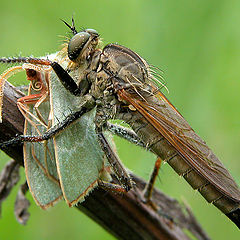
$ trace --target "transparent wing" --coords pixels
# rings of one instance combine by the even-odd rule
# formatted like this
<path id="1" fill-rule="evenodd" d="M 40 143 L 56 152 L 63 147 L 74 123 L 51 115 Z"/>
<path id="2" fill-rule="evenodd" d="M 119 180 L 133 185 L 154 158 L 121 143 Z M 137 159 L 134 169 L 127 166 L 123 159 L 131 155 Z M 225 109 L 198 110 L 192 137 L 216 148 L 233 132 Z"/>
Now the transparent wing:
<path id="1" fill-rule="evenodd" d="M 133 106 L 159 133 L 165 137 L 168 141 L 178 152 L 189 165 L 198 172 L 217 188 L 224 194 L 235 201 L 240 201 L 240 191 L 238 187 L 228 171 L 226 169 L 203 140 L 197 135 L 182 116 L 159 90 L 155 96 L 148 97 L 144 100 L 136 94 L 130 93 L 126 90 L 123 89 L 118 91 L 119 97 Z"/>

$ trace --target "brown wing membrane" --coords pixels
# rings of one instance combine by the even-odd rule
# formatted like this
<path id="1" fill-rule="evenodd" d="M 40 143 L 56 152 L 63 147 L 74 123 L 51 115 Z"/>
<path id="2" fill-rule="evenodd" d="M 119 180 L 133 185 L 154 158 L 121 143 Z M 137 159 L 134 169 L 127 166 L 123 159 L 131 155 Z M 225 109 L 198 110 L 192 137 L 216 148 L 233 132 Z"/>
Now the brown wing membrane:
<path id="1" fill-rule="evenodd" d="M 120 99 L 124 100 L 133 106 L 157 131 L 167 139 L 170 144 L 174 147 L 187 163 L 201 175 L 204 177 L 225 195 L 231 199 L 238 202 L 240 201 L 240 191 L 237 185 L 229 173 L 223 165 L 213 153 L 203 140 L 194 132 L 187 122 L 175 108 L 166 98 L 161 92 L 157 92 L 157 97 L 150 97 L 145 101 L 134 94 L 129 93 L 127 90 L 122 89 L 118 91 Z"/>

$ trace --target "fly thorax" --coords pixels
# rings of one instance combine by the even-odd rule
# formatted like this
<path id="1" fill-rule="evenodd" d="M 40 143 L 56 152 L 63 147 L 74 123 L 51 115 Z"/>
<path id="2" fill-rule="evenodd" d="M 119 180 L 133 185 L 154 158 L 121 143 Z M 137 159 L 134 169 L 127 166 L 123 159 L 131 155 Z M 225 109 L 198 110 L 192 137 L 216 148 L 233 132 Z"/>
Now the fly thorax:
<path id="1" fill-rule="evenodd" d="M 86 60 L 85 62 L 76 64 L 74 63 L 68 66 L 67 70 L 71 76 L 75 81 L 77 84 L 78 86 L 79 84 L 80 83 L 82 79 L 86 79 L 86 76 L 88 72 L 88 68 L 89 64 Z"/>
<path id="2" fill-rule="evenodd" d="M 103 68 L 113 77 L 114 77 L 123 84 L 123 83 L 134 86 L 134 85 L 138 86 L 144 83 L 148 77 L 148 66 L 146 62 L 138 55 L 129 49 L 122 46 L 113 44 L 108 44 L 103 50 L 103 56 L 105 56 L 100 59 L 103 63 Z"/>
<path id="3" fill-rule="evenodd" d="M 103 126 L 106 122 L 107 120 L 111 119 L 115 119 L 116 117 L 117 112 L 118 108 L 118 105 L 113 101 L 108 102 L 104 102 L 104 100 L 101 102 L 100 100 L 96 102 L 97 104 L 97 106 L 96 119 L 95 119 L 97 127 L 99 127 Z"/>
<path id="4" fill-rule="evenodd" d="M 113 85 L 111 77 L 108 76 L 110 75 L 103 70 L 99 71 L 101 72 L 96 73 L 96 72 L 88 74 L 90 75 L 88 76 L 92 78 L 92 82 L 91 93 L 96 99 L 104 98 L 105 96 L 112 95 L 113 93 Z"/>
<path id="5" fill-rule="evenodd" d="M 92 55 L 91 56 L 89 68 L 89 71 L 92 71 L 99 72 L 99 71 L 101 68 L 100 59 L 102 51 L 101 49 L 96 49 Z"/>

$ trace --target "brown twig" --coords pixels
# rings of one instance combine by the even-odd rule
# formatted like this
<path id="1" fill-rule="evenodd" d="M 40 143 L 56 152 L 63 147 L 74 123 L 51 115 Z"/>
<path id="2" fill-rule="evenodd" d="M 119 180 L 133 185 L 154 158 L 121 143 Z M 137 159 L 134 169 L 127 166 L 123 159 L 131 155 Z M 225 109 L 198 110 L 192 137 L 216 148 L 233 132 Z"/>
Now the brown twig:
<path id="1" fill-rule="evenodd" d="M 140 197 L 146 184 L 147 183 L 138 177 L 133 175 L 133 179 L 136 183 L 136 187 L 126 194 L 120 195 L 100 189 L 96 189 L 88 196 L 84 202 L 76 206 L 80 210 L 86 214 L 119 239 L 166 239 L 170 240 L 177 239 L 186 240 L 190 238 L 182 230 L 187 229 L 198 239 L 209 239 L 192 214 L 189 209 L 185 210 L 177 201 L 169 197 L 157 190 L 153 191 L 153 203 L 161 210 L 157 211 L 142 201 Z M 17 134 L 22 134 L 24 121 L 23 117 L 16 107 L 16 99 L 24 95 L 13 87 L 13 86 L 6 82 L 4 91 L 3 110 L 3 122 L 0 126 L 0 142 L 5 141 L 13 137 Z M 16 160 L 19 164 L 23 165 L 23 161 L 22 146 L 12 146 L 4 150 L 7 154 Z"/>

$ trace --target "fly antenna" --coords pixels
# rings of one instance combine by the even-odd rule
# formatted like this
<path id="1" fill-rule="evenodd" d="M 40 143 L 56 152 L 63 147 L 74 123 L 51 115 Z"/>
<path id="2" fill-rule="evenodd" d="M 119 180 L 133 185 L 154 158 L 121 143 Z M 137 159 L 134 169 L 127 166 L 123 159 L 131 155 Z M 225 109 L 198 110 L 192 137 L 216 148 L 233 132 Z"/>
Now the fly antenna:
<path id="1" fill-rule="evenodd" d="M 74 19 L 72 16 L 72 26 L 70 26 L 67 22 L 62 19 L 59 19 L 69 28 L 70 28 L 71 31 L 75 36 L 78 32 L 75 27 Z"/>

